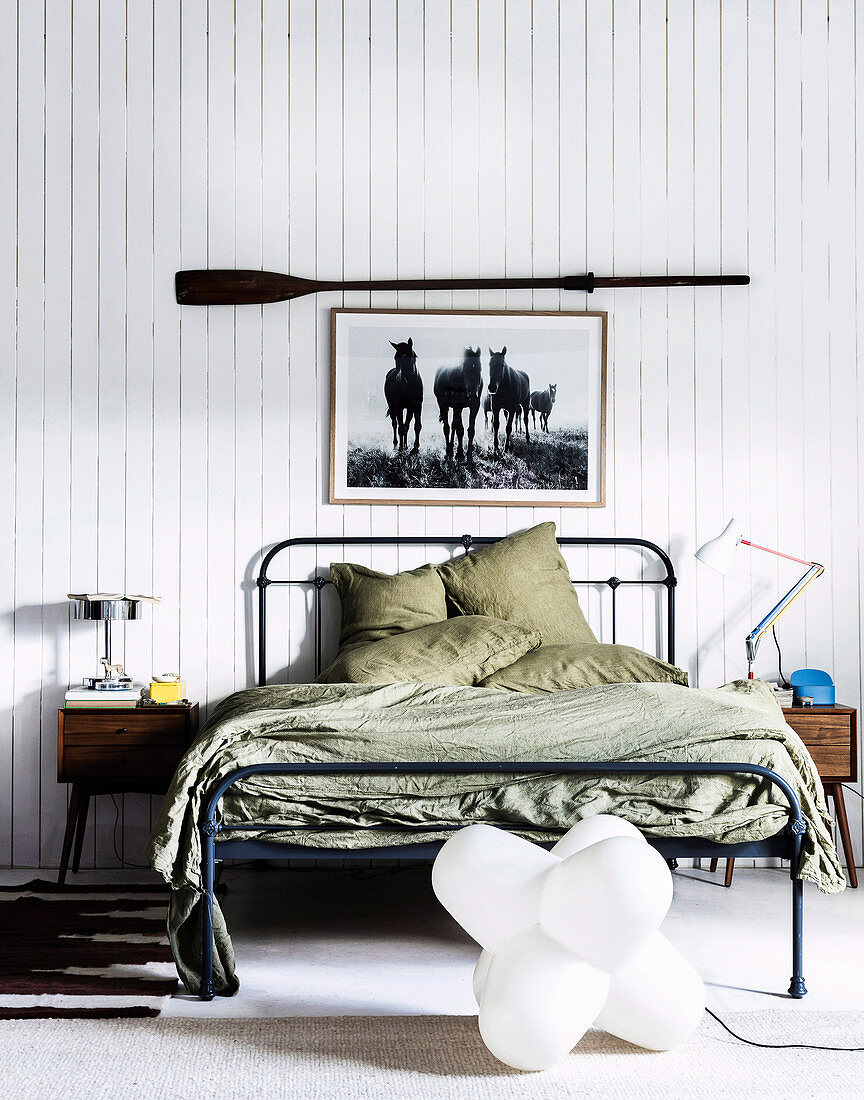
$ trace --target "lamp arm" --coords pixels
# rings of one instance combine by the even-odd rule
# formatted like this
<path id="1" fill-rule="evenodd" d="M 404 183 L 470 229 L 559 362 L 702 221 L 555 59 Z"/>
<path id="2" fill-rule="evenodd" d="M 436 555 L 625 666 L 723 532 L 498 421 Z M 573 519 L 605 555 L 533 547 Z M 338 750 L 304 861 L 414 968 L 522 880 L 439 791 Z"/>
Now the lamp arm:
<path id="1" fill-rule="evenodd" d="M 810 567 L 792 587 L 754 628 L 746 637 L 746 647 L 748 663 L 752 665 L 762 638 L 767 631 L 791 605 L 794 601 L 809 584 L 824 572 L 824 567 L 818 563 L 810 563 Z"/>

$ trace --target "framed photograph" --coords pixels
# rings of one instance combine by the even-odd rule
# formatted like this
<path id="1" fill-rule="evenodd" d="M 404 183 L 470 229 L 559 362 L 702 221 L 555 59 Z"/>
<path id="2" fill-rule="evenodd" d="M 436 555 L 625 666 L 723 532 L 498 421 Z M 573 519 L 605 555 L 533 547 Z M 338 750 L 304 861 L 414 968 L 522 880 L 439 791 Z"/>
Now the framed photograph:
<path id="1" fill-rule="evenodd" d="M 331 407 L 330 502 L 335 503 L 598 506 L 605 505 L 605 430 L 607 314 L 603 312 L 388 310 L 334 308 L 331 315 Z"/>

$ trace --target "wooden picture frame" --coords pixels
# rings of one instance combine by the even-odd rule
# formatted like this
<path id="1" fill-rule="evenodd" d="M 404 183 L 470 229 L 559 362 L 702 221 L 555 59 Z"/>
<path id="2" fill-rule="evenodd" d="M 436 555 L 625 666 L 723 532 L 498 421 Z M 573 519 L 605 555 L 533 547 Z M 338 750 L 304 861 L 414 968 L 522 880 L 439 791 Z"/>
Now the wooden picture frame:
<path id="1" fill-rule="evenodd" d="M 518 311 L 335 308 L 331 309 L 330 503 L 605 507 L 607 337 L 607 312 Z"/>

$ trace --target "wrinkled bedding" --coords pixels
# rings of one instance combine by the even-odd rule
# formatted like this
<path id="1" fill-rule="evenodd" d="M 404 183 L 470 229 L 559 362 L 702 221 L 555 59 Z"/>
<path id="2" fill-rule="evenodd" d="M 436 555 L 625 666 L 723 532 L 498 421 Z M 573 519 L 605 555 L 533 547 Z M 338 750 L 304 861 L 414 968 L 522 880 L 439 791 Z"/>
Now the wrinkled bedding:
<path id="1" fill-rule="evenodd" d="M 737 681 L 716 690 L 696 690 L 669 683 L 607 684 L 541 696 L 429 684 L 271 686 L 241 691 L 223 701 L 181 762 L 150 839 L 149 855 L 154 868 L 173 886 L 168 928 L 180 975 L 191 992 L 197 992 L 200 979 L 201 851 L 197 826 L 206 792 L 224 775 L 244 765 L 264 762 L 614 760 L 757 763 L 771 768 L 792 784 L 809 823 L 797 874 L 830 894 L 846 886 L 829 830 L 831 824 L 818 775 L 803 743 L 785 721 L 770 688 L 758 681 Z M 769 783 L 749 777 L 498 775 L 253 776 L 236 785 L 221 803 L 224 823 L 251 825 L 231 838 L 257 836 L 253 821 L 317 827 L 278 834 L 286 842 L 316 847 L 366 848 L 447 837 L 453 829 L 475 821 L 530 827 L 532 839 L 555 839 L 553 829 L 597 813 L 618 813 L 651 836 L 700 836 L 723 844 L 764 839 L 782 830 L 787 816 L 785 798 Z M 238 988 L 230 939 L 217 904 L 214 979 L 218 993 L 231 994 Z M 411 833 L 415 825 L 440 826 L 438 830 Z M 386 826 L 371 832 L 361 831 L 367 825 Z"/>

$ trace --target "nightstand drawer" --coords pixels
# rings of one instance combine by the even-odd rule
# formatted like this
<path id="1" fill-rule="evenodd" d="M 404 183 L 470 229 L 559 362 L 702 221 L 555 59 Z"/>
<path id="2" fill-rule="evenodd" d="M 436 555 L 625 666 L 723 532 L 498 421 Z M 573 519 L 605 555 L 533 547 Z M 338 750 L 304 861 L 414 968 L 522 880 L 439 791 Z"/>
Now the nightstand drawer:
<path id="1" fill-rule="evenodd" d="M 121 791 L 125 782 L 132 784 L 149 781 L 167 785 L 198 729 L 198 705 L 187 706 L 123 708 L 67 708 L 59 711 L 58 732 L 58 781 L 63 782 L 91 781 L 100 784 L 115 783 Z"/>
<path id="2" fill-rule="evenodd" d="M 792 727 L 807 747 L 823 780 L 845 781 L 854 780 L 857 776 L 856 743 L 856 725 L 853 712 L 846 708 L 841 709 L 825 708 L 814 709 L 806 708 L 784 708 L 784 715 L 788 724 Z"/>
<path id="3" fill-rule="evenodd" d="M 64 741 L 67 753 L 72 746 L 100 745 L 116 747 L 119 740 L 124 746 L 135 745 L 188 745 L 189 735 L 188 714 L 181 712 L 159 712 L 149 708 L 137 710 L 119 710 L 109 713 L 86 710 L 63 712 L 61 720 Z"/>
<path id="4" fill-rule="evenodd" d="M 851 770 L 851 754 L 848 740 L 845 744 L 836 744 L 829 741 L 817 742 L 809 740 L 805 742 L 820 775 L 823 779 L 848 777 Z"/>
<path id="5" fill-rule="evenodd" d="M 115 779 L 136 780 L 161 780 L 168 784 L 185 750 L 184 746 L 127 747 L 119 746 L 112 748 L 98 745 L 90 746 L 67 746 L 64 753 L 59 777 L 61 781 L 94 780 L 104 783 Z"/>

